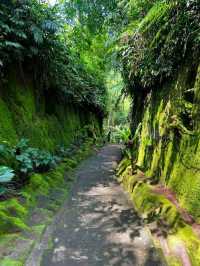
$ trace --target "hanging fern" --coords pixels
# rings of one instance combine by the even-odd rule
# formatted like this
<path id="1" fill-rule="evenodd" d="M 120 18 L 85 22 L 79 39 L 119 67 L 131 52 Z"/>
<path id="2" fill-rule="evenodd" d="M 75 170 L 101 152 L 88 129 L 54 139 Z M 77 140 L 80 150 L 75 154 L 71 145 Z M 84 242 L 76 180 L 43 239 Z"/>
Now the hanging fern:
<path id="1" fill-rule="evenodd" d="M 162 87 L 162 83 L 168 78 L 174 76 L 178 67 L 184 59 L 188 53 L 197 53 L 193 57 L 197 57 L 200 46 L 200 42 L 198 41 L 200 29 L 199 30 L 200 18 L 199 12 L 200 6 L 200 2 L 195 0 L 190 1 L 182 0 L 183 1 L 160 0 L 154 1 L 153 5 L 146 14 L 138 14 L 136 18 L 138 27 L 133 28 L 133 33 L 126 40 L 126 46 L 122 47 L 121 55 L 123 60 L 124 73 L 129 84 L 128 88 L 130 89 L 132 96 L 139 91 L 149 91 L 158 87 Z M 144 6 L 150 2 L 145 0 L 140 4 Z"/>

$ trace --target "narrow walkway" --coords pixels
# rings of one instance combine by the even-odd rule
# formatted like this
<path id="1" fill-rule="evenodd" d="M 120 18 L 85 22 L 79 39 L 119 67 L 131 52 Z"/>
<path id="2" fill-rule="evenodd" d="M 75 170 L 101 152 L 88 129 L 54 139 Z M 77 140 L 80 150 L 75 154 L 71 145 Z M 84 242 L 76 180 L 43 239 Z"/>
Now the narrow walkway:
<path id="1" fill-rule="evenodd" d="M 146 230 L 145 230 L 141 220 L 134 211 L 132 206 L 126 194 L 120 186 L 114 179 L 114 169 L 120 157 L 120 147 L 116 145 L 109 145 L 105 147 L 96 155 L 83 162 L 77 171 L 78 179 L 74 187 L 70 198 L 65 204 L 54 226 L 53 233 L 52 244 L 50 248 L 44 253 L 41 265 L 46 266 L 128 266 L 137 265 L 151 266 L 165 265 L 162 264 Z"/>

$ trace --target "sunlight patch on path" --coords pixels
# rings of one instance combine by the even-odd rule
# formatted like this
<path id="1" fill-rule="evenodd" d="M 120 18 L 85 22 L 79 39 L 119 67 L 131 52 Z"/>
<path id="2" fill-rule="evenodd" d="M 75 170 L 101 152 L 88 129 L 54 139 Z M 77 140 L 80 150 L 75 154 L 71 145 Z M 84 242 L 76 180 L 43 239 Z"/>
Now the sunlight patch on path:
<path id="1" fill-rule="evenodd" d="M 55 219 L 53 232 L 51 236 L 53 240 L 51 247 L 46 249 L 43 255 L 41 266 L 134 266 L 159 266 L 164 265 L 161 261 L 156 250 L 153 246 L 149 235 L 144 226 L 142 221 L 134 210 L 131 202 L 126 194 L 121 187 L 114 179 L 114 170 L 120 157 L 120 147 L 116 145 L 110 145 L 102 149 L 99 154 L 90 158 L 81 165 L 77 172 L 78 179 L 72 191 L 70 199 L 66 202 L 57 218 Z"/>

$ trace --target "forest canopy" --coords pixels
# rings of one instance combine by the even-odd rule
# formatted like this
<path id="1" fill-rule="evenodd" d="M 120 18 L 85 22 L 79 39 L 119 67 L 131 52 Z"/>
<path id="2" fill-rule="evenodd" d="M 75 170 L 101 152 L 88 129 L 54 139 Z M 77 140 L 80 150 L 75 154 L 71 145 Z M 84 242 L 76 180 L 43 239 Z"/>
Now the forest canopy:
<path id="1" fill-rule="evenodd" d="M 125 84 L 124 91 L 130 93 L 133 97 L 140 92 L 144 94 L 158 87 L 169 78 L 173 77 L 184 58 L 189 54 L 193 57 L 199 51 L 200 35 L 199 25 L 200 21 L 200 5 L 198 0 L 183 0 L 179 1 L 165 0 L 143 1 L 135 0 L 85 0 L 57 1 L 54 5 L 50 5 L 48 1 L 26 0 L 10 0 L 0 2 L 0 64 L 1 76 L 3 77 L 12 63 L 18 65 L 21 71 L 25 68 L 34 75 L 37 84 L 40 89 L 51 88 L 59 94 L 63 95 L 69 100 L 80 104 L 84 103 L 95 106 L 101 112 L 106 111 L 106 78 L 109 71 L 116 69 L 122 73 Z"/>
<path id="2" fill-rule="evenodd" d="M 87 57 L 87 44 L 79 33 L 83 32 L 84 34 L 89 36 L 89 28 L 87 27 L 82 31 L 78 22 L 72 21 L 71 13 L 66 13 L 65 5 L 59 4 L 51 6 L 47 3 L 35 0 L 31 0 L 14 1 L 11 0 L 7 1 L 1 1 L 0 6 L 0 70 L 1 78 L 5 80 L 9 70 L 14 64 L 22 73 L 25 68 L 28 73 L 33 73 L 35 81 L 40 90 L 51 89 L 69 101 L 93 106 L 102 113 L 105 105 L 105 88 L 101 74 L 101 66 L 99 62 L 95 62 L 95 66 L 90 65 L 90 57 Z M 91 41 L 88 49 L 95 49 L 95 41 Z"/>

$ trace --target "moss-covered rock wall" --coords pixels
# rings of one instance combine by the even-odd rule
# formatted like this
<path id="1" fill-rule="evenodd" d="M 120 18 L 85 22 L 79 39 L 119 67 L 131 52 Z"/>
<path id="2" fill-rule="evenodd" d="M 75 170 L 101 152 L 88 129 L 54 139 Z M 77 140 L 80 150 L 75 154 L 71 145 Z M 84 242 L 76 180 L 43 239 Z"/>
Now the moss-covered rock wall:
<path id="1" fill-rule="evenodd" d="M 136 130 L 135 143 L 134 147 L 136 159 L 136 165 L 145 172 L 145 175 L 149 177 L 154 184 L 159 183 L 172 189 L 176 193 L 182 207 L 186 208 L 196 219 L 200 221 L 200 146 L 199 141 L 200 135 L 198 131 L 200 125 L 199 120 L 199 104 L 200 82 L 200 67 L 188 61 L 180 70 L 175 80 L 167 82 L 163 87 L 149 94 L 146 99 L 143 115 L 141 122 L 138 126 L 138 130 Z"/>
<path id="2" fill-rule="evenodd" d="M 173 80 L 169 80 L 161 87 L 151 91 L 146 97 L 142 110 L 140 106 L 133 106 L 132 116 L 139 114 L 140 118 L 134 118 L 138 122 L 133 131 L 133 138 L 125 151 L 125 155 L 119 166 L 118 173 L 120 182 L 122 182 L 125 188 L 130 194 L 136 209 L 148 224 L 156 240 L 166 256 L 169 265 L 185 265 L 184 255 L 192 265 L 199 265 L 200 227 L 200 136 L 199 128 L 200 126 L 199 116 L 200 104 L 199 100 L 200 90 L 200 67 L 196 62 L 189 60 L 179 70 L 177 76 Z M 176 251 L 181 247 L 183 252 L 180 254 Z"/>
<path id="3" fill-rule="evenodd" d="M 93 152 L 94 140 L 97 140 L 94 144 L 99 145 L 97 139 L 101 132 L 102 117 L 96 112 L 94 107 L 88 106 L 86 107 L 68 100 L 64 99 L 55 91 L 51 89 L 38 88 L 27 75 L 18 75 L 16 72 L 9 75 L 7 81 L 0 85 L 0 145 L 2 149 L 5 143 L 10 144 L 4 146 L 13 148 L 23 138 L 29 139 L 30 149 L 33 147 L 38 148 L 40 152 L 49 150 L 51 155 L 58 154 L 58 146 L 62 145 L 65 150 L 71 147 L 70 154 L 60 155 L 60 160 L 47 170 L 38 171 L 32 170 L 28 173 L 18 172 L 18 168 L 14 168 L 16 176 L 13 182 L 8 184 L 5 194 L 1 193 L 0 212 L 0 265 L 25 265 L 25 261 L 32 248 L 39 239 L 67 196 L 74 178 L 73 170 L 78 164 L 82 160 Z M 5 159 L 6 166 L 12 160 L 16 160 L 15 157 L 10 157 Z M 4 164 L 3 150 L 1 149 L 0 154 Z M 20 245 L 22 238 L 25 244 Z M 80 141 L 83 136 L 84 141 Z"/>
<path id="4" fill-rule="evenodd" d="M 12 144 L 16 144 L 19 139 L 24 137 L 29 139 L 31 145 L 37 147 L 48 150 L 53 151 L 57 145 L 66 145 L 66 146 L 74 140 L 79 130 L 89 124 L 93 126 L 95 130 L 99 130 L 101 120 L 95 113 L 81 107 L 76 104 L 73 104 L 63 100 L 62 97 L 58 97 L 56 92 L 51 89 L 47 90 L 43 88 L 38 89 L 28 77 L 19 78 L 17 72 L 11 74 L 6 83 L 0 86 L 0 142 L 6 141 Z"/>

